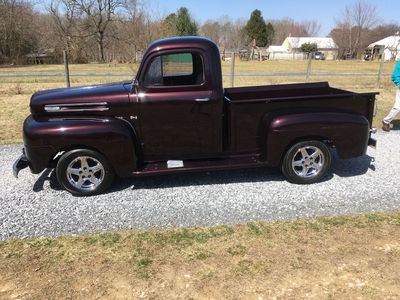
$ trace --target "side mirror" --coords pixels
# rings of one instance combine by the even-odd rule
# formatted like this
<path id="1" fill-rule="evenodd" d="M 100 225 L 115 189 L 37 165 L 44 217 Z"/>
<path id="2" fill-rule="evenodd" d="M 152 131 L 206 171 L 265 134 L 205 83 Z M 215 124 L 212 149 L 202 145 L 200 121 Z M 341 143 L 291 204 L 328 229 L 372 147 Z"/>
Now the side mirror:
<path id="1" fill-rule="evenodd" d="M 138 91 L 139 83 L 137 79 L 135 77 L 132 82 L 132 89 L 131 93 L 136 93 L 137 95 Z"/>

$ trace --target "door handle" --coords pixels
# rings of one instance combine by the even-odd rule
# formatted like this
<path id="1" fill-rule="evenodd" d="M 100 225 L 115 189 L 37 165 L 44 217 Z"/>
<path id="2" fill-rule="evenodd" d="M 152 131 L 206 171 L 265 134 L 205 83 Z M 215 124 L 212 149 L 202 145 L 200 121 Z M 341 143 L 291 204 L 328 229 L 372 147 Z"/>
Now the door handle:
<path id="1" fill-rule="evenodd" d="M 197 102 L 207 102 L 211 100 L 208 98 L 198 98 L 194 100 Z"/>

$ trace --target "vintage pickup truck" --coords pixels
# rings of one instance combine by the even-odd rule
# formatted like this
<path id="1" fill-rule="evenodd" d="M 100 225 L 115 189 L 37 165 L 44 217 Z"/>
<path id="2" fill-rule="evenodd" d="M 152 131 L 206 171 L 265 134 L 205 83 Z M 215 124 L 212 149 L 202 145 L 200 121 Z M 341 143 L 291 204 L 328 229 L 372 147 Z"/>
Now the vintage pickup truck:
<path id="1" fill-rule="evenodd" d="M 200 37 L 178 37 L 156 41 L 148 47 L 134 80 L 130 82 L 48 90 L 35 93 L 30 101 L 31 115 L 24 121 L 23 132 L 24 147 L 22 156 L 14 163 L 13 170 L 16 177 L 21 169 L 29 167 L 32 173 L 37 174 L 48 168 L 55 168 L 57 179 L 62 186 L 74 195 L 87 196 L 104 192 L 114 180 L 115 175 L 122 177 L 237 168 L 279 166 L 282 172 L 290 182 L 302 184 L 318 182 L 328 172 L 331 162 L 331 147 L 335 147 L 339 158 L 350 158 L 364 155 L 369 145 L 375 147 L 377 141 L 370 136 L 376 129 L 371 126 L 375 107 L 375 93 L 357 93 L 330 87 L 327 82 L 229 88 L 223 88 L 220 52 L 214 42 Z"/>

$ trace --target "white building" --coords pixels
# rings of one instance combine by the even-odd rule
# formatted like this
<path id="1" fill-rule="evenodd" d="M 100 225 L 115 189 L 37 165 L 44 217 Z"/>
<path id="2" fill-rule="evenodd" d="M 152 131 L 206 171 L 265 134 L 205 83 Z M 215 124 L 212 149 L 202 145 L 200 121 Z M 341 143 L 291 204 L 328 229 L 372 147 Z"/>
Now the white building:
<path id="1" fill-rule="evenodd" d="M 380 59 L 383 53 L 385 54 L 384 58 L 386 59 L 384 60 L 396 60 L 396 61 L 400 60 L 400 39 L 399 35 L 394 35 L 396 36 L 390 36 L 374 43 L 370 44 L 367 48 L 366 54 L 367 58 L 372 60 L 376 59 Z"/>
<path id="2" fill-rule="evenodd" d="M 316 44 L 319 52 L 320 51 L 324 53 L 326 59 L 330 59 L 332 60 L 337 58 L 338 52 L 338 47 L 332 38 L 322 37 L 287 37 L 282 45 L 287 51 L 293 53 L 298 53 L 302 51 L 300 49 L 303 44 Z"/>
<path id="3" fill-rule="evenodd" d="M 285 47 L 281 46 L 269 46 L 266 50 L 267 56 L 269 60 L 300 60 L 307 59 L 307 54 L 303 53 L 293 53 L 288 51 Z"/>

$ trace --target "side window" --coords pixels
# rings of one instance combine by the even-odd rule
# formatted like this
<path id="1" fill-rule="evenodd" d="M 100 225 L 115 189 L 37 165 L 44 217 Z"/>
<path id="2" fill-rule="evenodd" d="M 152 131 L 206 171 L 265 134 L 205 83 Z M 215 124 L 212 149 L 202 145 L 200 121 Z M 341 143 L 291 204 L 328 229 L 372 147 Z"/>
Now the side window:
<path id="1" fill-rule="evenodd" d="M 169 86 L 192 85 L 198 85 L 204 82 L 204 68 L 203 59 L 201 55 L 197 53 L 179 53 L 177 54 L 170 54 L 156 57 L 151 62 L 144 77 L 144 84 L 147 86 Z"/>
<path id="2" fill-rule="evenodd" d="M 162 60 L 161 56 L 157 57 L 151 61 L 150 65 L 147 70 L 144 79 L 144 84 L 147 86 L 161 86 L 163 85 L 162 66 Z"/>

